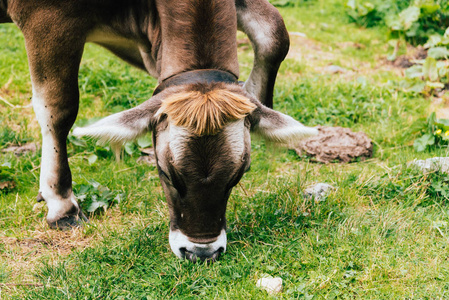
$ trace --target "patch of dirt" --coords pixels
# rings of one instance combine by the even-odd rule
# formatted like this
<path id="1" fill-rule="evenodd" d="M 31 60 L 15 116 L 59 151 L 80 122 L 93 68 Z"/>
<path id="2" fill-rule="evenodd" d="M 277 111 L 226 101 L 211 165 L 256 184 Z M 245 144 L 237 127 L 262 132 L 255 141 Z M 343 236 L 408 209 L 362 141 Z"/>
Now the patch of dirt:
<path id="1" fill-rule="evenodd" d="M 343 49 L 350 48 L 360 49 L 364 49 L 367 47 L 364 45 L 359 43 L 348 41 L 349 42 L 345 42 L 337 43 L 338 46 Z"/>
<path id="2" fill-rule="evenodd" d="M 156 164 L 156 160 L 154 150 L 154 148 L 150 147 L 149 148 L 145 148 L 141 150 L 142 156 L 140 156 L 137 160 L 137 162 L 147 164 L 153 166 L 157 165 Z"/>
<path id="3" fill-rule="evenodd" d="M 290 49 L 287 58 L 298 59 L 303 59 L 308 62 L 327 61 L 331 61 L 335 58 L 335 54 L 330 51 L 323 50 L 323 46 L 317 42 L 304 36 L 297 34 L 290 34 Z"/>
<path id="4" fill-rule="evenodd" d="M 347 163 L 359 160 L 364 160 L 373 156 L 373 144 L 366 134 L 362 132 L 355 133 L 348 128 L 338 127 L 331 127 L 317 126 L 319 132 L 317 136 L 302 141 L 295 149 L 299 156 L 304 153 L 312 158 L 312 161 L 324 163 L 338 162 Z"/>
<path id="5" fill-rule="evenodd" d="M 390 61 L 386 60 L 386 63 L 398 68 L 406 69 L 416 64 L 414 61 L 417 60 L 421 60 L 426 58 L 427 56 L 427 50 L 420 46 L 416 47 L 418 48 L 408 47 L 407 52 L 407 54 L 399 56 L 394 61 Z"/>
<path id="6" fill-rule="evenodd" d="M 0 190 L 12 190 L 16 185 L 15 181 L 11 180 L 7 180 L 9 181 L 0 181 Z"/>
<path id="7" fill-rule="evenodd" d="M 437 119 L 449 119 L 449 96 L 444 90 L 439 97 L 436 97 L 432 98 L 431 106 L 430 107 L 430 111 L 435 111 Z"/>
<path id="8" fill-rule="evenodd" d="M 102 239 L 100 235 L 86 235 L 83 229 L 74 229 L 67 231 L 50 230 L 43 219 L 43 221 L 37 230 L 17 233 L 15 237 L 7 236 L 0 236 L 0 244 L 3 245 L 0 255 L 0 259 L 8 265 L 7 271 L 9 274 L 8 280 L 3 286 L 11 288 L 18 286 L 29 285 L 37 285 L 33 275 L 35 267 L 39 265 L 43 258 L 47 259 L 52 263 L 59 261 L 76 249 L 84 249 L 90 246 L 94 240 L 96 242 Z"/>
<path id="9" fill-rule="evenodd" d="M 439 108 L 435 111 L 437 119 L 449 119 L 449 107 L 447 106 Z"/>
<path id="10" fill-rule="evenodd" d="M 365 49 L 365 45 L 349 41 L 337 43 L 337 47 L 331 47 L 309 38 L 303 34 L 299 33 L 290 32 L 290 50 L 286 58 L 307 62 L 307 66 L 314 71 L 321 74 L 330 74 L 346 80 L 353 80 L 360 76 L 372 77 L 373 73 L 386 72 L 393 72 L 399 76 L 404 76 L 404 70 L 413 65 L 415 60 L 425 59 L 427 56 L 427 50 L 422 47 L 416 47 L 408 46 L 406 55 L 399 56 L 395 61 L 391 62 L 386 59 L 386 53 L 374 59 L 378 62 L 374 65 L 371 63 L 358 60 L 346 55 L 342 54 L 340 50 L 348 48 Z M 336 62 L 342 62 L 342 65 L 337 65 Z M 293 76 L 301 74 L 290 74 Z"/>
<path id="11" fill-rule="evenodd" d="M 120 232 L 128 230 L 131 224 L 139 224 L 139 226 L 145 227 L 147 221 L 137 214 L 131 214 L 122 215 L 118 207 L 113 207 L 105 212 L 102 216 L 89 220 L 96 230 L 86 230 L 83 228 L 77 228 L 67 231 L 52 230 L 48 228 L 45 219 L 40 223 L 35 230 L 15 232 L 13 237 L 8 231 L 8 236 L 3 232 L 0 231 L 0 262 L 7 266 L 8 277 L 6 283 L 0 283 L 0 289 L 11 290 L 21 286 L 41 286 L 36 280 L 34 276 L 35 268 L 39 266 L 43 260 L 53 264 L 64 260 L 66 256 L 70 254 L 75 250 L 81 250 L 98 245 L 111 231 Z M 38 203 L 33 210 L 45 209 L 44 203 Z"/>
<path id="12" fill-rule="evenodd" d="M 353 80 L 359 76 L 372 76 L 373 71 L 396 71 L 395 69 L 385 65 L 383 58 L 377 58 L 377 60 L 383 62 L 377 66 L 372 67 L 371 63 L 358 60 L 346 55 L 342 54 L 340 50 L 350 47 L 357 49 L 362 49 L 366 46 L 351 41 L 338 43 L 336 49 L 309 38 L 301 34 L 294 34 L 290 33 L 290 49 L 287 58 L 293 59 L 306 62 L 308 67 L 312 68 L 316 72 L 322 74 L 330 74 L 349 80 Z M 338 60 L 340 62 L 344 62 L 344 65 L 337 65 Z M 291 74 L 295 76 L 300 74 Z"/>
<path id="13" fill-rule="evenodd" d="M 29 143 L 21 146 L 15 145 L 13 145 L 3 149 L 1 149 L 1 152 L 12 152 L 17 156 L 19 156 L 29 152 L 36 152 L 37 148 L 37 147 L 36 143 Z"/>
<path id="14" fill-rule="evenodd" d="M 237 39 L 237 47 L 242 50 L 246 50 L 250 49 L 251 46 L 250 41 L 248 38 L 239 38 L 241 39 Z"/>
<path id="15" fill-rule="evenodd" d="M 42 229 L 31 232 L 24 233 L 24 237 L 12 237 L 0 236 L 0 242 L 3 246 L 0 256 L 1 260 L 7 262 L 9 275 L 8 280 L 5 286 L 30 285 L 35 284 L 35 279 L 32 274 L 36 265 L 38 265 L 43 257 L 47 257 L 50 262 L 55 262 L 60 258 L 68 255 L 75 249 L 82 249 L 88 247 L 94 237 L 84 235 L 82 229 L 75 229 L 66 232 L 51 230 L 42 226 Z"/>

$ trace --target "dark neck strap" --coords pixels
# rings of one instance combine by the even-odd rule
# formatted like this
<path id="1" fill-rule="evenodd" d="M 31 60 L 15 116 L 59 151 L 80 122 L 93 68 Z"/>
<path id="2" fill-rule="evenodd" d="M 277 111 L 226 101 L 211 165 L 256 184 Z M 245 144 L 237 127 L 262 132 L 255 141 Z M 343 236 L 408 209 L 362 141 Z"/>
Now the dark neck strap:
<path id="1" fill-rule="evenodd" d="M 153 92 L 153 96 L 161 92 L 168 87 L 187 84 L 202 83 L 222 82 L 227 83 L 238 83 L 237 77 L 233 74 L 229 72 L 225 71 L 210 69 L 200 69 L 202 70 L 187 71 L 167 78 L 160 83 Z"/>

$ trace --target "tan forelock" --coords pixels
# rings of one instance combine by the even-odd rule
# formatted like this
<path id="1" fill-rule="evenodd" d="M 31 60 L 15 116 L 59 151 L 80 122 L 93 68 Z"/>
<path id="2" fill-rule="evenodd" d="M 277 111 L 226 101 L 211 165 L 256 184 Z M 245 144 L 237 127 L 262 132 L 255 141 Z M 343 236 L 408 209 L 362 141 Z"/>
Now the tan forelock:
<path id="1" fill-rule="evenodd" d="M 244 118 L 248 114 L 253 111 L 256 107 L 247 97 L 225 89 L 219 88 L 208 91 L 204 93 L 198 90 L 181 92 L 170 95 L 162 101 L 160 112 L 166 114 L 170 122 L 175 125 L 189 128 L 194 133 L 200 136 L 205 135 L 212 135 L 218 133 L 228 122 Z"/>

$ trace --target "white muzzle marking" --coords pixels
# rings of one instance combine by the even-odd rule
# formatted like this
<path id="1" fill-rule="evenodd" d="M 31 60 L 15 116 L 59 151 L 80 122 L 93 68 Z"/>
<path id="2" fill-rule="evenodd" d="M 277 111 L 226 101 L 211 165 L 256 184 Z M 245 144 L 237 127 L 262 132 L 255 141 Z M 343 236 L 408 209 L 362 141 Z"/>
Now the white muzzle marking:
<path id="1" fill-rule="evenodd" d="M 223 253 L 226 251 L 226 247 L 227 239 L 225 230 L 223 229 L 220 234 L 214 242 L 206 244 L 194 243 L 189 241 L 188 237 L 178 230 L 170 230 L 169 236 L 169 240 L 170 246 L 174 254 L 180 258 L 188 258 L 191 260 L 187 254 L 188 253 L 203 260 L 205 259 L 212 258 L 214 259 L 214 255 L 217 256 L 221 253 Z"/>

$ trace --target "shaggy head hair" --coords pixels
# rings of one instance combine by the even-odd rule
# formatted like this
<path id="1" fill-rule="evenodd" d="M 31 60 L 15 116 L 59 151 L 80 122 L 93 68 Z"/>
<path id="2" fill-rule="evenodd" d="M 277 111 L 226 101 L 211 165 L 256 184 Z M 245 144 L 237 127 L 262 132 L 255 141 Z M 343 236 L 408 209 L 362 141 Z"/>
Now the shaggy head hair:
<path id="1" fill-rule="evenodd" d="M 165 98 L 158 113 L 163 113 L 167 115 L 169 121 L 174 125 L 188 128 L 194 133 L 199 136 L 216 134 L 229 122 L 241 119 L 253 111 L 257 107 L 248 98 L 238 93 L 227 90 L 223 85 L 212 85 L 207 87 L 195 85 L 191 85 L 185 91 L 172 94 Z"/>

